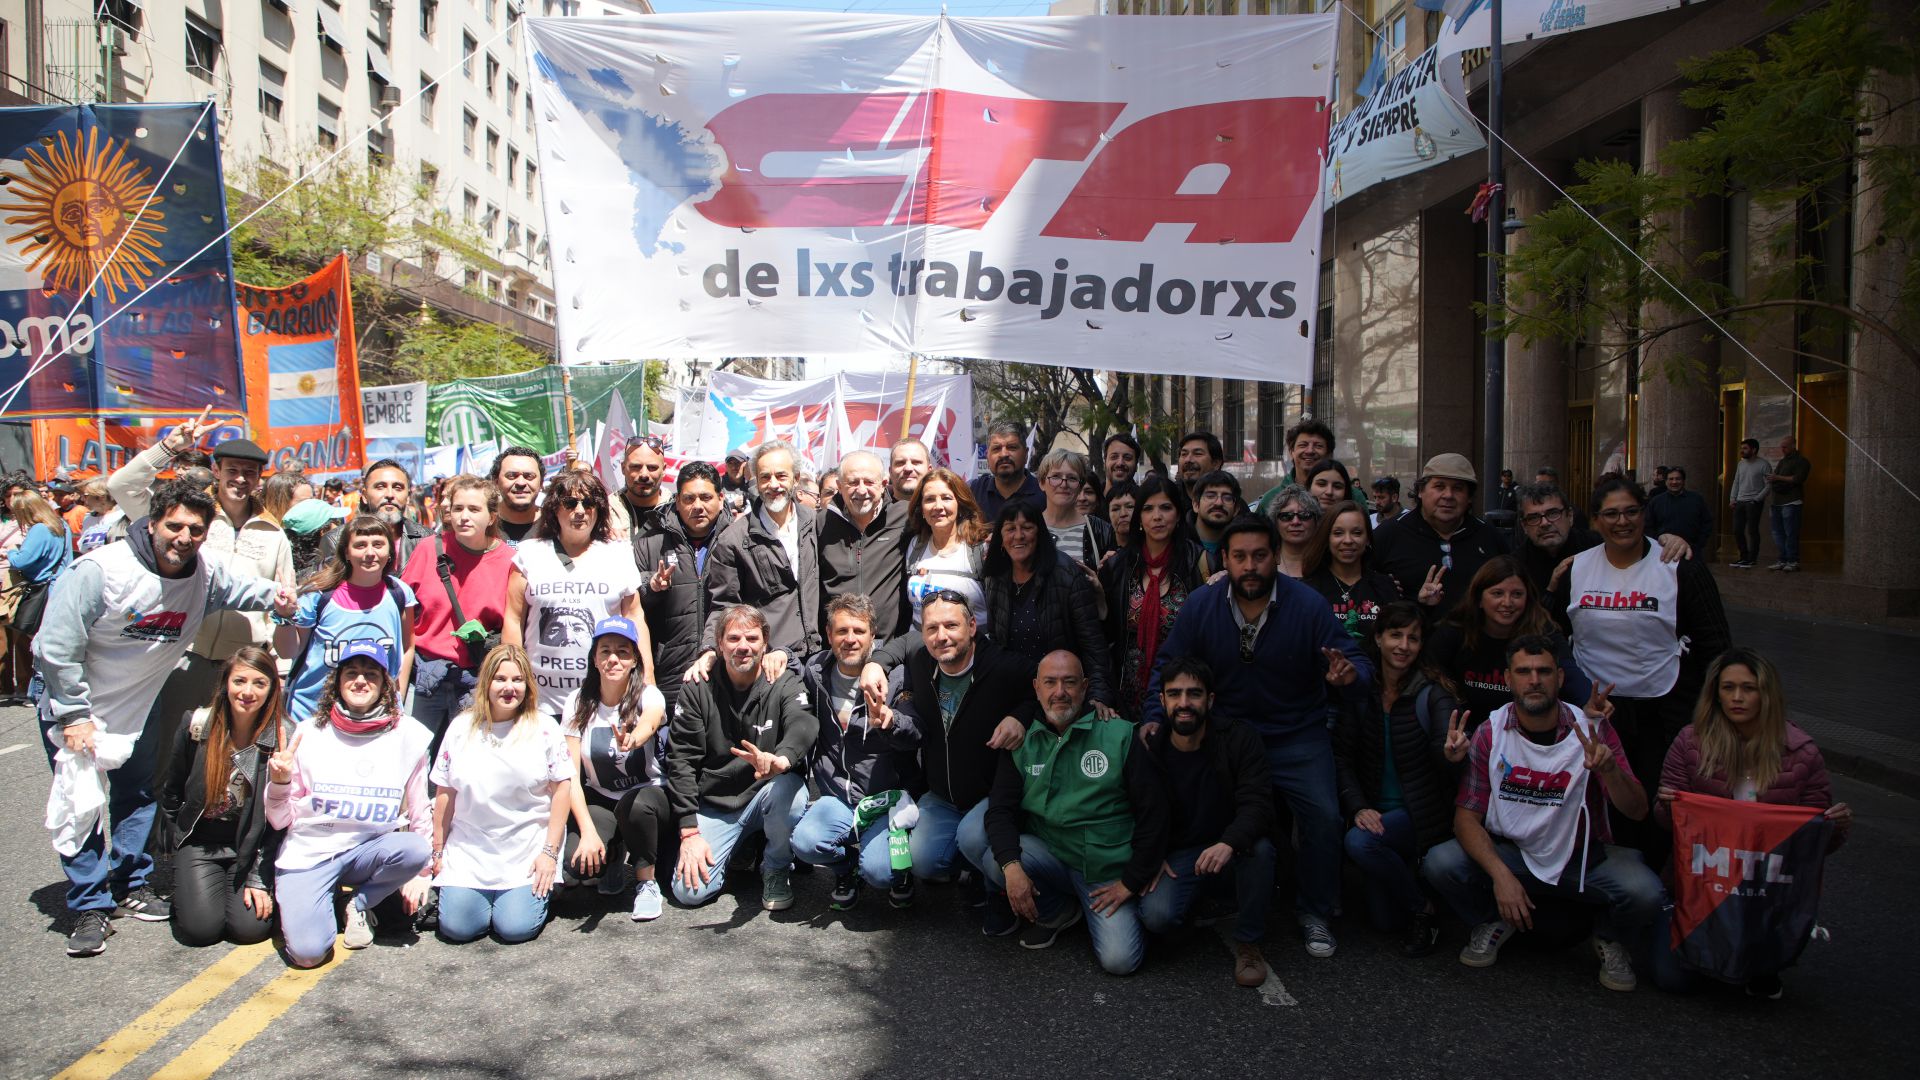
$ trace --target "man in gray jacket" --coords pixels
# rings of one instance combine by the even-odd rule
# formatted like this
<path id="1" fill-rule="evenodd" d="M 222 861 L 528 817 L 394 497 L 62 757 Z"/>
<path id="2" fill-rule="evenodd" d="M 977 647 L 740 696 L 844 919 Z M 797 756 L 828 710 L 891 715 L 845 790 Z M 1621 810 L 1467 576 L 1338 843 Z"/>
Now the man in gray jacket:
<path id="1" fill-rule="evenodd" d="M 145 849 L 158 802 L 152 792 L 158 729 L 148 724 L 150 706 L 179 659 L 206 621 L 222 611 L 273 611 L 290 618 L 296 605 L 293 587 L 250 575 L 242 576 L 199 554 L 217 510 L 211 497 L 184 481 L 157 484 L 150 497 L 150 515 L 132 523 L 124 542 L 106 545 L 80 558 L 54 584 L 33 650 L 47 689 L 39 717 L 51 757 L 61 747 L 77 760 L 132 748 L 122 764 L 105 770 L 111 838 L 94 831 L 60 859 L 70 883 L 65 900 L 77 919 L 66 945 L 70 956 L 91 956 L 103 951 L 120 890 L 119 912 L 144 921 L 166 921 L 170 908 L 146 886 L 154 862 Z M 56 765 L 56 790 L 62 783 L 61 766 Z"/>
<path id="2" fill-rule="evenodd" d="M 794 660 L 810 655 L 821 648 L 819 548 L 814 511 L 797 503 L 792 496 L 797 483 L 798 453 L 790 443 L 774 440 L 755 447 L 749 460 L 757 497 L 716 539 L 705 579 L 710 611 L 741 603 L 761 610 L 769 625 L 768 648 Z M 709 628 L 710 646 L 718 636 Z"/>

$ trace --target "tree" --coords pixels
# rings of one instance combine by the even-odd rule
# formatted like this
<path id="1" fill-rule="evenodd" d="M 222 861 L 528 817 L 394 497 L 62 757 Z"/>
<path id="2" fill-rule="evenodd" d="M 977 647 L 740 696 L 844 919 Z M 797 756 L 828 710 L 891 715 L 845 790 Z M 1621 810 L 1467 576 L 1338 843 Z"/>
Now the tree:
<path id="1" fill-rule="evenodd" d="M 959 360 L 973 379 L 975 392 L 996 419 L 1016 420 L 1035 429 L 1035 445 L 1047 448 L 1061 432 L 1071 432 L 1085 441 L 1089 456 L 1097 456 L 1108 435 L 1138 426 L 1145 455 L 1155 464 L 1169 457 L 1178 433 L 1173 419 L 1150 415 L 1144 376 L 1126 372 L 1113 373 L 1110 385 L 1103 389 L 1097 374 L 1090 369 L 979 360 Z"/>
<path id="2" fill-rule="evenodd" d="M 390 358 L 389 371 L 398 381 L 425 381 L 434 385 L 465 377 L 506 374 L 541 366 L 548 358 L 518 341 L 514 336 L 495 324 L 463 321 L 448 322 L 424 307 L 401 337 Z"/>
<path id="3" fill-rule="evenodd" d="M 1875 71 L 1909 75 L 1917 65 L 1909 30 L 1889 25 L 1868 0 L 1835 0 L 1805 13 L 1757 50 L 1737 47 L 1684 63 L 1681 72 L 1691 83 L 1681 101 L 1709 117 L 1700 131 L 1663 149 L 1658 173 L 1618 161 L 1580 161 L 1569 198 L 1528 220 L 1528 242 L 1506 259 L 1508 306 L 1495 321 L 1493 333 L 1633 349 L 1712 319 L 1734 330 L 1744 315 L 1789 308 L 1800 316 L 1801 349 L 1817 356 L 1848 329 L 1884 336 L 1918 366 L 1920 349 L 1885 318 L 1854 305 L 1839 272 L 1853 254 L 1847 214 L 1858 191 L 1879 188 L 1884 208 L 1873 243 L 1901 252 L 1905 268 L 1895 321 L 1911 325 L 1920 315 L 1920 147 L 1888 143 L 1864 146 L 1859 134 L 1920 103 L 1861 93 Z M 1738 296 L 1720 279 L 1724 250 L 1687 257 L 1666 225 L 1697 200 L 1728 197 L 1744 191 L 1777 259 Z M 1706 379 L 1714 374 L 1705 357 L 1680 355 L 1663 374 L 1672 379 Z M 1673 313 L 1651 324 L 1645 321 L 1653 311 Z"/>

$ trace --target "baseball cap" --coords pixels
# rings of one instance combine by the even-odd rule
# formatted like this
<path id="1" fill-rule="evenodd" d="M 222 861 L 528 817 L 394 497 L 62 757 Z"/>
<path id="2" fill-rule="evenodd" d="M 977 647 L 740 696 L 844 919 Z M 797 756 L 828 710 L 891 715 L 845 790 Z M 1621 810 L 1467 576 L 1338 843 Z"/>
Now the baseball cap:
<path id="1" fill-rule="evenodd" d="M 736 461 L 745 462 L 750 460 L 750 455 L 743 450 L 736 449 L 728 453 L 724 460 L 729 463 Z"/>
<path id="2" fill-rule="evenodd" d="M 1443 453 L 1430 458 L 1420 474 L 1421 481 L 1431 478 L 1445 478 L 1458 480 L 1477 485 L 1477 476 L 1471 462 L 1463 455 L 1456 453 Z"/>
<path id="3" fill-rule="evenodd" d="M 334 507 L 322 499 L 310 498 L 296 504 L 288 510 L 282 520 L 282 525 L 287 531 L 296 535 L 306 536 L 317 531 L 334 519 Z"/>
<path id="4" fill-rule="evenodd" d="M 378 641 L 363 639 L 348 642 L 342 649 L 336 662 L 336 667 L 355 657 L 367 658 L 384 668 L 388 665 L 388 651 L 386 646 Z"/>
<path id="5" fill-rule="evenodd" d="M 264 465 L 270 460 L 265 450 L 253 441 L 242 437 L 218 442 L 211 452 L 213 460 L 218 461 L 227 458 L 258 463 Z"/>
<path id="6" fill-rule="evenodd" d="M 593 637 L 596 641 L 600 636 L 611 635 L 622 637 L 638 647 L 640 643 L 638 630 L 633 621 L 623 617 L 609 617 L 599 620 L 594 626 Z"/>

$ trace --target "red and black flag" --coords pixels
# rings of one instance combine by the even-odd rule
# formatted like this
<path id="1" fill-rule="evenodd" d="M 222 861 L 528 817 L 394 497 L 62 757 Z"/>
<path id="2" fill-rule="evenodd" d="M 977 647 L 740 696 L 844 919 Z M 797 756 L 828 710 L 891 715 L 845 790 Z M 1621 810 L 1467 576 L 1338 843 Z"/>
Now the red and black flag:
<path id="1" fill-rule="evenodd" d="M 1833 827 L 1818 808 L 1739 801 L 1682 793 L 1672 803 L 1675 905 L 1671 944 L 1688 967 L 1729 982 L 1741 982 L 1789 967 L 1807 944 L 1816 919 L 1823 865 Z"/>

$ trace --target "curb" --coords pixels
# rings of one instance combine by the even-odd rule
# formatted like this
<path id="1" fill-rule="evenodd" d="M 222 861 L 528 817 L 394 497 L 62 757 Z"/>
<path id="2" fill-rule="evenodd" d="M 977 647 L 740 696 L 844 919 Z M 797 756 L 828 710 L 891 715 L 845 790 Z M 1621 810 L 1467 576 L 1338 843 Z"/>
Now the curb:
<path id="1" fill-rule="evenodd" d="M 1821 742 L 1819 749 L 1830 771 L 1885 788 L 1898 794 L 1910 797 L 1920 797 L 1920 769 L 1897 762 L 1891 762 L 1873 752 L 1854 748 L 1843 742 Z"/>

